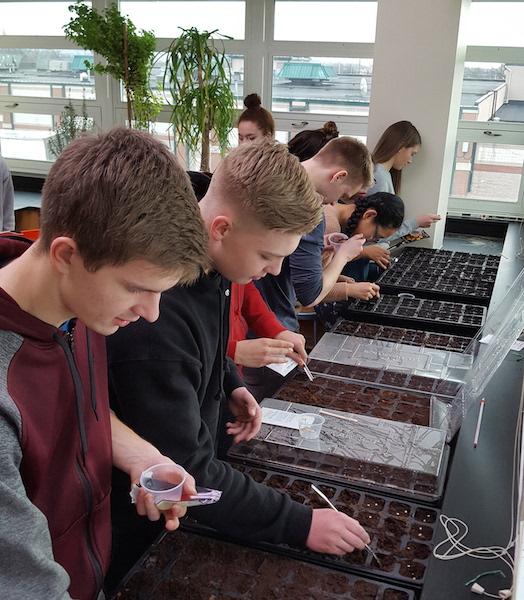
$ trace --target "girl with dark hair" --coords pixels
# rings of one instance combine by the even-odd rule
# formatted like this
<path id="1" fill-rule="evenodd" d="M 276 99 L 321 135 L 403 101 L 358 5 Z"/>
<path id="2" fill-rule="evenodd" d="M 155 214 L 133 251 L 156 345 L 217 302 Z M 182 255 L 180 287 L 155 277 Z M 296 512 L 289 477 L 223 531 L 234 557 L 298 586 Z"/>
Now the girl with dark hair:
<path id="1" fill-rule="evenodd" d="M 404 216 L 404 205 L 402 200 L 396 195 L 384 192 L 379 192 L 371 196 L 357 197 L 352 204 L 336 204 L 328 221 L 327 231 L 332 232 L 340 231 L 350 237 L 356 234 L 362 234 L 367 242 L 375 242 L 380 239 L 392 236 L 402 224 Z M 381 249 L 380 245 L 364 246 L 363 257 L 349 263 L 343 271 L 344 275 L 354 277 L 358 282 L 352 284 L 348 282 L 348 297 L 368 299 L 378 295 L 379 287 L 366 281 L 368 278 L 375 279 L 369 276 L 370 262 L 366 250 L 377 247 Z"/>
<path id="2" fill-rule="evenodd" d="M 330 140 L 339 136 L 339 132 L 336 124 L 332 121 L 327 121 L 322 128 L 311 130 L 304 130 L 296 134 L 288 143 L 288 148 L 291 153 L 298 157 L 301 162 L 309 159 L 316 155 Z"/>
<path id="3" fill-rule="evenodd" d="M 275 124 L 271 113 L 261 106 L 261 99 L 258 94 L 254 93 L 246 96 L 244 100 L 245 109 L 241 114 L 237 122 L 239 144 L 256 141 L 266 138 L 273 138 L 275 133 Z"/>
<path id="4" fill-rule="evenodd" d="M 353 204 L 337 204 L 336 209 L 341 231 L 349 237 L 357 233 L 361 234 L 369 241 L 375 241 L 382 238 L 390 237 L 402 224 L 404 217 L 404 204 L 400 197 L 386 192 L 379 192 L 370 196 L 357 198 Z"/>

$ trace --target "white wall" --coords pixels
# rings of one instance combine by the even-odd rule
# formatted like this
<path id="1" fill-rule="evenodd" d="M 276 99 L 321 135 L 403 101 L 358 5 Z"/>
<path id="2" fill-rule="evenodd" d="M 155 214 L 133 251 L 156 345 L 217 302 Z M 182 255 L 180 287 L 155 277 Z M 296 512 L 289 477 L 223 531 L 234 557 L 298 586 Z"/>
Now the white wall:
<path id="1" fill-rule="evenodd" d="M 399 120 L 411 120 L 421 133 L 422 149 L 403 174 L 401 195 L 406 205 L 408 215 L 430 213 L 446 214 L 455 144 L 465 55 L 464 27 L 463 26 L 471 0 L 379 0 L 368 135 L 368 146 L 372 149 L 385 127 Z M 444 221 L 433 230 L 431 242 L 435 248 L 441 246 L 444 230 Z"/>
<path id="2" fill-rule="evenodd" d="M 510 71 L 509 84 L 508 96 L 508 100 L 524 100 L 524 66 L 507 66 L 508 70 Z"/>

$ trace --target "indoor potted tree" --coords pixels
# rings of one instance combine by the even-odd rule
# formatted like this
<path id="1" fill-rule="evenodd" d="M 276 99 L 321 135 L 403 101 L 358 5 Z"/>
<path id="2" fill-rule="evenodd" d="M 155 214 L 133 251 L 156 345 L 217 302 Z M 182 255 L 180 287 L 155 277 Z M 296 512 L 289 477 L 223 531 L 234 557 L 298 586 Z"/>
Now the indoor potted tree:
<path id="1" fill-rule="evenodd" d="M 152 32 L 142 30 L 138 32 L 131 20 L 120 13 L 115 3 L 101 13 L 80 2 L 69 6 L 69 11 L 76 15 L 64 28 L 66 37 L 85 49 L 93 51 L 105 59 L 105 64 L 85 62 L 87 67 L 98 73 L 111 75 L 116 79 L 122 81 L 126 95 L 129 126 L 147 130 L 150 122 L 154 120 L 161 110 L 161 101 L 151 92 L 149 79 L 155 53 L 156 38 Z"/>
<path id="2" fill-rule="evenodd" d="M 60 115 L 59 120 L 54 132 L 54 135 L 47 140 L 46 149 L 46 153 L 49 159 L 58 157 L 69 143 L 81 134 L 91 131 L 93 128 L 92 120 L 88 117 L 85 98 L 82 103 L 82 111 L 80 115 L 76 111 L 70 99 Z"/>
<path id="3" fill-rule="evenodd" d="M 210 145 L 211 135 L 217 141 L 222 153 L 227 150 L 235 112 L 235 99 L 230 87 L 231 81 L 230 67 L 223 45 L 219 46 L 213 37 L 218 30 L 200 32 L 196 28 L 182 29 L 181 35 L 171 43 L 167 51 L 166 69 L 164 75 L 164 91 L 167 103 L 171 105 L 171 113 L 170 120 L 175 132 L 177 143 L 183 143 L 190 152 L 201 151 L 200 171 L 209 171 Z"/>

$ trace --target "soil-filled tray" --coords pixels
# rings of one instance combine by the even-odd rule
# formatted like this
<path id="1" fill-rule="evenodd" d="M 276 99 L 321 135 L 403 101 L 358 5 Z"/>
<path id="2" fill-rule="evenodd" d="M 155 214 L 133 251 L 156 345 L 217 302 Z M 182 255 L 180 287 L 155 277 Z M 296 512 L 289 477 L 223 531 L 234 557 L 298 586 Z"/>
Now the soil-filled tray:
<path id="1" fill-rule="evenodd" d="M 403 249 L 401 253 L 397 256 L 396 264 L 400 264 L 405 267 L 415 263 L 419 265 L 429 265 L 441 268 L 459 268 L 468 267 L 476 269 L 497 269 L 500 262 L 500 256 L 476 253 L 468 253 L 456 251 L 440 250 L 425 248 L 408 247 Z"/>
<path id="2" fill-rule="evenodd" d="M 414 600 L 415 595 L 413 591 L 394 585 L 300 561 L 280 555 L 193 533 L 178 531 L 164 536 L 150 550 L 128 576 L 113 599 L 122 600 L 287 600 Z"/>
<path id="3" fill-rule="evenodd" d="M 427 393 L 443 394 L 447 396 L 456 392 L 465 380 L 474 363 L 474 358 L 471 354 L 410 345 L 393 341 L 385 341 L 328 332 L 324 334 L 310 353 L 309 367 L 312 371 L 340 377 L 350 377 L 349 373 L 345 375 L 346 369 L 339 369 L 335 367 L 358 367 L 371 370 L 374 375 L 373 379 L 381 385 L 390 385 L 407 389 L 415 389 Z"/>
<path id="4" fill-rule="evenodd" d="M 325 420 L 318 440 L 303 440 L 297 431 L 286 427 L 263 424 L 257 436 L 249 442 L 242 442 L 231 447 L 227 455 L 235 460 L 282 470 L 294 474 L 300 473 L 327 481 L 373 490 L 430 503 L 437 502 L 442 494 L 450 448 L 445 443 L 446 433 L 437 429 L 331 410 L 321 413 Z M 275 399 L 264 399 L 261 407 L 292 413 L 319 413 L 322 409 Z"/>
<path id="5" fill-rule="evenodd" d="M 311 359 L 308 363 L 309 370 L 316 375 L 326 375 L 335 379 L 367 382 L 402 390 L 412 390 L 429 394 L 437 394 L 443 397 L 453 398 L 461 387 L 460 383 L 399 372 L 385 371 L 357 366 L 334 363 L 320 360 Z"/>
<path id="6" fill-rule="evenodd" d="M 368 302 L 359 300 L 333 303 L 336 316 L 352 320 L 407 327 L 422 328 L 428 331 L 433 331 L 474 337 L 484 323 L 486 316 L 486 307 L 470 304 L 415 298 L 400 297 L 383 294 L 377 300 Z"/>
<path id="7" fill-rule="evenodd" d="M 304 374 L 300 373 L 278 390 L 274 397 L 284 400 L 331 409 L 339 410 L 425 426 L 430 425 L 430 399 L 427 395 L 417 394 L 400 390 L 393 390 L 317 376 L 312 383 Z"/>
<path id="8" fill-rule="evenodd" d="M 496 278 L 500 257 L 496 256 L 424 249 L 406 248 L 395 261 L 380 277 L 377 281 L 383 292 L 392 294 L 413 292 L 416 296 L 486 305 L 489 304 Z"/>
<path id="9" fill-rule="evenodd" d="M 368 551 L 355 551 L 342 557 L 327 555 L 319 555 L 306 550 L 288 549 L 298 557 L 307 555 L 313 560 L 319 560 L 326 566 L 354 570 L 364 570 L 369 573 L 411 584 L 422 585 L 429 560 L 433 549 L 439 511 L 423 506 L 337 485 L 322 484 L 315 479 L 308 479 L 298 476 L 286 475 L 267 469 L 234 463 L 235 468 L 249 475 L 258 482 L 262 483 L 290 496 L 296 501 L 315 509 L 329 506 L 311 489 L 311 483 L 319 488 L 339 510 L 358 520 L 368 533 L 371 539 L 370 546 L 379 559 L 380 565 Z"/>
<path id="10" fill-rule="evenodd" d="M 435 333 L 419 330 L 368 323 L 363 323 L 341 319 L 335 325 L 332 331 L 334 333 L 387 341 L 393 341 L 418 346 L 438 349 L 459 352 L 465 352 L 472 342 L 472 338 L 470 337 L 440 333 Z"/>

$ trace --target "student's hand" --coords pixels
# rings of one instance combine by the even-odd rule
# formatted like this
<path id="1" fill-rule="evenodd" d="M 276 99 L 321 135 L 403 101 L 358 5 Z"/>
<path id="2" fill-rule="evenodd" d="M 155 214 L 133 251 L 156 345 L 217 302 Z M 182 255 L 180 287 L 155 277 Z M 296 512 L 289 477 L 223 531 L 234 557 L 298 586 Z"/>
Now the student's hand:
<path id="1" fill-rule="evenodd" d="M 368 301 L 376 297 L 378 298 L 380 295 L 380 288 L 377 284 L 368 282 L 356 282 L 358 283 L 348 284 L 347 289 L 348 297 L 355 298 L 361 300 Z"/>
<path id="2" fill-rule="evenodd" d="M 231 394 L 229 401 L 229 408 L 235 417 L 235 421 L 226 423 L 226 430 L 228 434 L 233 436 L 234 443 L 251 440 L 257 434 L 260 429 L 262 420 L 262 413 L 260 407 L 251 393 L 244 387 L 240 387 L 235 389 Z"/>
<path id="3" fill-rule="evenodd" d="M 359 523 L 358 521 L 341 512 L 327 508 L 313 510 L 312 522 L 306 544 L 309 549 L 316 552 L 343 555 L 357 549 L 363 549 L 370 541 L 369 536 Z"/>
<path id="4" fill-rule="evenodd" d="M 420 215 L 416 217 L 417 226 L 425 228 L 429 227 L 433 224 L 441 220 L 440 216 L 436 214 L 428 214 L 424 215 Z"/>
<path id="5" fill-rule="evenodd" d="M 304 336 L 298 333 L 289 330 L 285 330 L 276 335 L 275 338 L 279 340 L 289 342 L 293 344 L 293 352 L 288 356 L 291 358 L 301 366 L 307 363 L 307 354 L 305 348 L 305 340 Z"/>
<path id="6" fill-rule="evenodd" d="M 387 269 L 390 264 L 390 251 L 379 244 L 367 246 L 363 249 L 362 255 L 370 260 L 374 261 L 377 265 L 383 269 Z"/>
<path id="7" fill-rule="evenodd" d="M 244 340 L 237 342 L 235 351 L 234 362 L 239 365 L 247 367 L 258 368 L 274 363 L 285 363 L 293 352 L 294 348 L 294 342 L 283 339 L 260 338 L 251 340 Z"/>
<path id="8" fill-rule="evenodd" d="M 348 283 L 355 283 L 355 279 L 354 278 L 343 275 L 339 275 L 337 282 Z"/>
<path id="9" fill-rule="evenodd" d="M 165 528 L 170 531 L 176 530 L 179 526 L 179 519 L 185 515 L 187 510 L 186 506 L 176 504 L 165 510 L 159 510 L 155 504 L 153 496 L 145 491 L 144 488 L 138 488 L 135 505 L 137 513 L 142 516 L 146 516 L 151 521 L 155 521 L 159 520 L 162 514 L 165 520 Z M 132 471 L 131 480 L 134 483 L 138 483 L 141 473 L 154 464 L 169 463 L 174 462 L 167 457 L 158 454 L 152 459 L 145 460 L 141 466 L 137 465 L 136 470 Z M 196 494 L 195 480 L 191 475 L 187 474 L 182 493 L 184 495 L 192 495 Z"/>
<path id="10" fill-rule="evenodd" d="M 341 244 L 338 248 L 338 254 L 342 254 L 348 262 L 353 260 L 359 256 L 362 252 L 363 246 L 366 240 L 362 234 L 356 234 L 348 240 Z"/>

